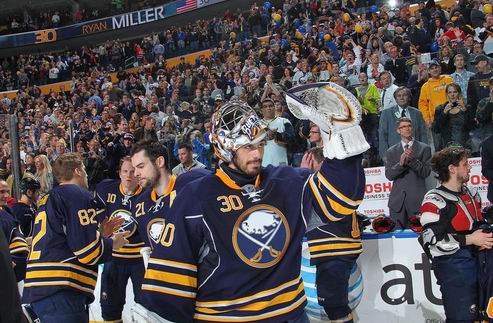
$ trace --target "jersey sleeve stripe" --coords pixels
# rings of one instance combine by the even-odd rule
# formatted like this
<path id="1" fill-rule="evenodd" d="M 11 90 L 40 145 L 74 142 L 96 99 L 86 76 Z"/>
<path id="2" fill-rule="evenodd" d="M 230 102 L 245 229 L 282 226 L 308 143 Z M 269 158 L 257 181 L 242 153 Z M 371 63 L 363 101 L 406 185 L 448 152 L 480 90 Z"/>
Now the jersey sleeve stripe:
<path id="1" fill-rule="evenodd" d="M 319 172 L 318 174 L 317 172 L 317 177 L 324 187 L 328 189 L 330 192 L 343 201 L 348 204 L 356 207 L 360 205 L 362 202 L 362 200 L 353 200 L 346 196 L 329 183 L 329 181 Z"/>
<path id="2" fill-rule="evenodd" d="M 315 252 L 319 251 L 332 250 L 347 249 L 362 248 L 362 244 L 360 243 L 342 243 L 340 244 L 335 243 L 331 244 L 327 244 L 310 247 L 309 248 L 310 252 Z"/>
<path id="3" fill-rule="evenodd" d="M 82 258 L 77 257 L 79 258 L 78 259 L 81 263 L 88 264 L 92 264 L 96 258 L 96 260 L 103 254 L 102 249 L 102 244 L 100 243 L 90 254 Z"/>
<path id="4" fill-rule="evenodd" d="M 360 243 L 362 241 L 359 239 L 347 238 L 337 237 L 333 237 L 331 238 L 325 238 L 319 239 L 309 240 L 308 244 L 310 245 L 323 242 L 337 241 L 341 241 L 354 242 Z"/>
<path id="5" fill-rule="evenodd" d="M 127 246 L 121 247 L 123 248 L 113 250 L 114 252 L 126 254 L 124 253 L 140 253 L 140 251 L 142 248 L 143 247 L 129 248 L 125 247 Z"/>
<path id="6" fill-rule="evenodd" d="M 96 233 L 96 239 L 85 247 L 77 251 L 74 251 L 74 254 L 77 255 L 77 256 L 87 252 L 89 250 L 95 246 L 100 242 L 100 234 L 98 230 Z"/>
<path id="7" fill-rule="evenodd" d="M 181 297 L 194 299 L 196 297 L 196 293 L 194 292 L 189 292 L 170 288 L 166 287 L 158 286 L 150 284 L 143 284 L 142 286 L 142 290 L 155 292 L 167 294 Z"/>
<path id="8" fill-rule="evenodd" d="M 145 274 L 145 278 L 159 281 L 169 283 L 195 288 L 197 287 L 197 278 L 191 276 L 185 275 L 159 271 L 151 269 L 148 269 Z"/>
<path id="9" fill-rule="evenodd" d="M 312 177 L 309 182 L 310 183 L 310 187 L 312 191 L 314 196 L 316 199 L 319 206 L 321 210 L 327 218 L 331 221 L 336 222 L 334 221 L 338 221 L 341 219 L 335 217 L 330 214 L 316 185 Z"/>
<path id="10" fill-rule="evenodd" d="M 356 250 L 350 251 L 332 252 L 316 254 L 312 254 L 311 257 L 312 258 L 328 257 L 346 255 L 353 255 L 362 253 L 363 249 L 360 249 Z"/>
<path id="11" fill-rule="evenodd" d="M 345 215 L 352 215 L 353 211 L 354 213 L 354 208 L 349 208 L 342 205 L 333 199 L 327 196 L 330 206 L 335 213 L 337 213 Z"/>
<path id="12" fill-rule="evenodd" d="M 197 272 L 197 266 L 195 265 L 190 264 L 176 261 L 157 259 L 158 258 L 150 258 L 149 260 L 149 264 L 161 265 L 164 266 L 176 268 L 189 270 L 190 271 Z"/>

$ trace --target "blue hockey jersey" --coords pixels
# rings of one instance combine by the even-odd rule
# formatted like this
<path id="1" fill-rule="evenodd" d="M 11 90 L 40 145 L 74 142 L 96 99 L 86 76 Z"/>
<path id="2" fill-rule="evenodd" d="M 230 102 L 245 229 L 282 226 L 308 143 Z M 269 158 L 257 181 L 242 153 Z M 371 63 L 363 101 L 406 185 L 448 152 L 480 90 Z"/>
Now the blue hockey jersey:
<path id="1" fill-rule="evenodd" d="M 133 201 L 132 210 L 132 214 L 136 222 L 139 233 L 145 244 L 153 249 L 156 244 L 158 244 L 161 238 L 161 233 L 165 222 L 165 218 L 177 195 L 185 185 L 210 173 L 210 171 L 202 169 L 196 169 L 177 176 L 173 175 L 165 192 L 161 196 L 150 187 L 143 192 Z"/>
<path id="2" fill-rule="evenodd" d="M 0 208 L 0 222 L 1 228 L 9 244 L 9 250 L 12 260 L 15 265 L 14 270 L 16 277 L 17 281 L 23 280 L 25 275 L 26 261 L 27 256 L 29 251 L 27 243 L 21 231 L 18 223 L 14 217 L 10 212 L 10 210 Z"/>
<path id="3" fill-rule="evenodd" d="M 364 187 L 364 175 L 360 156 L 343 161 L 325 161 L 320 173 L 329 181 L 336 175 L 347 175 L 344 181 L 333 180 L 333 187 L 322 186 L 319 180 L 307 170 L 284 167 L 268 167 L 262 170 L 254 185 L 239 187 L 221 168 L 215 173 L 187 185 L 176 199 L 168 220 L 163 228 L 160 239 L 151 256 L 142 287 L 141 299 L 145 307 L 165 318 L 174 322 L 259 322 L 278 323 L 297 317 L 303 311 L 306 301 L 303 283 L 300 274 L 301 248 L 303 237 L 308 229 L 333 221 L 343 221 L 342 215 L 324 214 L 318 215 L 313 212 L 314 206 L 321 205 L 327 210 L 330 206 L 330 188 L 335 192 L 347 191 L 349 186 L 354 194 L 347 195 L 356 202 L 363 197 L 356 196 Z M 335 202 L 342 203 L 339 198 L 332 198 Z M 350 220 L 352 215 L 343 215 Z M 342 165 L 346 169 L 341 172 Z"/>
<path id="4" fill-rule="evenodd" d="M 95 194 L 97 201 L 103 205 L 105 210 L 100 214 L 99 221 L 101 221 L 105 218 L 111 218 L 116 216 L 120 216 L 125 220 L 118 232 L 128 231 L 130 235 L 126 238 L 130 242 L 119 249 L 113 250 L 113 260 L 120 262 L 133 263 L 142 261 L 142 256 L 140 253 L 140 249 L 145 246 L 137 230 L 137 223 L 132 215 L 132 207 L 133 201 L 142 193 L 142 189 L 139 185 L 134 193 L 130 195 L 125 195 L 123 187 L 120 180 L 104 180 L 96 186 Z"/>
<path id="5" fill-rule="evenodd" d="M 44 196 L 40 202 L 39 209 L 35 219 L 32 244 L 27 266 L 23 297 L 23 303 L 31 303 L 65 289 L 69 289 L 85 294 L 91 303 L 94 299 L 93 292 L 96 285 L 98 264 L 106 261 L 111 258 L 113 244 L 111 239 L 104 238 L 99 234 L 97 216 L 98 212 L 97 203 L 90 192 L 80 186 L 71 184 L 65 184 L 53 188 L 48 195 Z"/>

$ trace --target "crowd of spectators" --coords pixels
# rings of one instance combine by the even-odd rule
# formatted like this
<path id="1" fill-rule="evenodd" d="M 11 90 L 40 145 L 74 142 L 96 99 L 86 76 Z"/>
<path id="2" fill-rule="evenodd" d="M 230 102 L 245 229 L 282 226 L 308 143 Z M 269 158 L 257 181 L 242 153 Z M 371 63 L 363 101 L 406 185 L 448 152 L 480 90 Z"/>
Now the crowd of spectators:
<path id="1" fill-rule="evenodd" d="M 127 1 L 121 0 L 117 1 L 118 5 L 112 1 L 106 0 L 103 6 L 96 8 L 92 8 L 86 5 L 77 4 L 74 8 L 68 5 L 64 6 L 58 6 L 54 8 L 43 8 L 39 10 L 33 9 L 26 6 L 16 12 L 3 15 L 0 19 L 0 35 L 12 34 L 60 27 L 68 25 L 100 18 L 117 14 L 156 6 L 173 0 L 157 0 Z"/>
<path id="2" fill-rule="evenodd" d="M 298 165 L 305 150 L 317 143 L 317 129 L 300 122 L 289 114 L 282 92 L 293 86 L 319 81 L 331 81 L 351 89 L 364 108 L 362 127 L 372 148 L 365 157 L 369 166 L 381 165 L 387 149 L 398 141 L 395 121 L 402 116 L 413 120 L 413 136 L 439 150 L 453 141 L 469 148 L 478 156 L 480 141 L 493 133 L 493 85 L 490 54 L 493 57 L 493 16 L 490 3 L 460 1 L 458 5 L 448 9 L 428 1 L 411 10 L 407 3 L 395 8 L 356 2 L 286 0 L 281 8 L 275 8 L 269 3 L 254 5 L 247 13 L 227 11 L 224 16 L 174 27 L 136 42 L 109 41 L 77 51 L 6 58 L 1 62 L 0 87 L 5 90 L 19 89 L 16 99 L 0 98 L 0 111 L 18 115 L 22 169 L 43 179 L 47 190 L 52 183 L 48 165 L 67 150 L 79 151 L 85 160 L 91 187 L 106 177 L 115 177 L 119 159 L 128 153 L 133 142 L 142 139 L 158 140 L 168 147 L 172 168 L 180 163 L 178 150 L 191 147 L 194 159 L 211 169 L 215 164 L 210 148 L 211 115 L 216 107 L 231 99 L 242 100 L 257 108 L 270 128 L 265 158 L 273 163 Z M 0 176 L 8 177 L 11 171 L 10 148 L 6 128 L 1 129 Z M 212 57 L 200 57 L 192 64 L 183 58 L 177 66 L 167 66 L 166 57 L 211 47 Z M 45 96 L 35 84 L 53 83 L 62 80 L 72 80 L 71 91 L 53 91 Z M 133 72 L 125 70 L 125 60 L 134 57 L 138 66 Z M 69 137 L 72 128 L 73 148 Z M 111 72 L 117 73 L 112 82 Z"/>

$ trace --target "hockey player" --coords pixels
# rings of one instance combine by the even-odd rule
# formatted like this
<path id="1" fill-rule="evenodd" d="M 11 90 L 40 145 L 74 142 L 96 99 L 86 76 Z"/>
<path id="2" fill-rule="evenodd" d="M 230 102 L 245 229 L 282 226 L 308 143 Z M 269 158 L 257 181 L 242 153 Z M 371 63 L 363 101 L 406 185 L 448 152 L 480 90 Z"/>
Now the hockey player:
<path id="1" fill-rule="evenodd" d="M 421 216 L 420 220 L 424 230 L 419 239 L 425 251 L 431 259 L 434 272 L 442 294 L 444 308 L 447 322 L 472 322 L 479 319 L 478 281 L 479 264 L 476 253 L 476 249 L 491 249 L 493 245 L 493 235 L 477 228 L 483 221 L 480 209 L 481 202 L 479 194 L 471 192 L 466 186 L 469 176 L 471 167 L 468 162 L 469 151 L 460 147 L 448 147 L 435 154 L 432 159 L 432 167 L 441 185 L 437 188 L 431 190 L 425 195 L 421 208 Z"/>
<path id="2" fill-rule="evenodd" d="M 100 299 L 102 311 L 102 316 L 105 321 L 117 322 L 121 322 L 123 308 L 125 303 L 127 282 L 131 277 L 135 302 L 139 302 L 138 298 L 145 269 L 140 251 L 144 244 L 137 231 L 137 226 L 135 221 L 131 215 L 132 203 L 142 191 L 134 172 L 130 157 L 126 156 L 120 160 L 119 171 L 120 180 L 105 180 L 96 186 L 96 199 L 104 206 L 105 210 L 102 216 L 105 219 L 112 219 L 118 217 L 123 218 L 123 225 L 117 230 L 120 232 L 129 231 L 127 238 L 129 242 L 120 249 L 114 249 L 112 254 L 113 256 L 110 261 L 105 262 L 101 280 L 101 290 Z"/>
<path id="3" fill-rule="evenodd" d="M 39 181 L 30 177 L 26 177 L 21 180 L 21 197 L 12 207 L 12 212 L 17 221 L 19 222 L 21 231 L 26 238 L 32 237 L 32 231 L 34 223 L 34 218 L 36 211 L 37 206 L 36 205 L 39 195 L 39 190 L 41 187 Z"/>
<path id="4" fill-rule="evenodd" d="M 348 91 L 331 83 L 311 85 L 315 96 L 330 97 L 337 111 L 328 106 L 325 114 L 302 105 L 311 104 L 300 99 L 296 104 L 297 116 L 327 124 L 331 118 L 331 127 L 324 127 L 329 133 L 324 138 L 324 154 L 326 158 L 319 173 L 312 176 L 308 170 L 282 166 L 261 168 L 266 132 L 265 127 L 252 108 L 242 102 L 232 101 L 220 107 L 213 119 L 213 143 L 216 155 L 223 161 L 217 171 L 186 186 L 177 198 L 161 235 L 161 239 L 152 254 L 142 287 L 142 301 L 149 311 L 151 321 L 179 322 L 308 322 L 304 309 L 306 298 L 300 274 L 301 246 L 304 233 L 332 220 L 352 223 L 353 214 L 364 194 L 364 174 L 361 164 L 361 153 L 369 148 L 359 127 L 361 107 Z M 334 239 L 342 251 L 361 249 L 361 243 L 351 241 L 347 243 Z M 322 211 L 319 215 L 313 212 L 314 206 Z M 344 118 L 344 127 L 338 121 L 339 117 Z M 342 105 L 345 109 L 342 114 L 337 114 Z M 336 207 L 339 213 L 332 212 Z"/>
<path id="5" fill-rule="evenodd" d="M 205 170 L 194 170 L 181 175 L 178 177 L 171 174 L 168 168 L 168 153 L 166 147 L 158 142 L 150 141 L 141 141 L 135 144 L 132 149 L 131 156 L 132 163 L 135 168 L 135 175 L 141 185 L 145 190 L 133 203 L 133 209 L 132 213 L 138 224 L 138 229 L 141 236 L 144 241 L 149 248 L 153 249 L 155 245 L 159 243 L 167 212 L 173 203 L 178 191 L 187 183 L 209 172 Z"/>
<path id="6" fill-rule="evenodd" d="M 7 205 L 7 200 L 10 196 L 8 186 L 6 182 L 0 179 L 0 225 L 3 232 L 8 241 L 10 254 L 13 268 L 18 282 L 24 279 L 26 266 L 26 259 L 29 251 L 27 243 L 24 236 L 21 231 L 19 224 L 12 214 L 12 212 Z"/>
<path id="7" fill-rule="evenodd" d="M 98 226 L 96 201 L 88 190 L 87 176 L 83 162 L 77 154 L 67 153 L 58 157 L 53 166 L 53 173 L 60 185 L 52 189 L 49 194 L 41 199 L 38 212 L 35 218 L 32 243 L 27 268 L 23 297 L 23 303 L 31 303 L 32 308 L 43 323 L 77 322 L 88 322 L 88 304 L 94 300 L 93 293 L 97 277 L 97 264 L 105 262 L 111 257 L 112 249 L 119 249 L 129 241 L 125 238 L 126 232 L 115 233 L 111 238 L 104 238 L 98 230 Z"/>

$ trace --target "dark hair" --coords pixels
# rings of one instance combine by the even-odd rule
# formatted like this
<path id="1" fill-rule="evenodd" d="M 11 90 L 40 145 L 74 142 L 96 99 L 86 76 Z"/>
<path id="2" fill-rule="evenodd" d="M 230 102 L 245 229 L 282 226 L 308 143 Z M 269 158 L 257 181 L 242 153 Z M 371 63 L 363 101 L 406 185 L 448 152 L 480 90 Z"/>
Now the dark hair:
<path id="1" fill-rule="evenodd" d="M 321 147 L 314 147 L 309 149 L 309 153 L 311 153 L 314 158 L 318 163 L 322 163 L 325 157 L 324 158 L 323 152 L 323 148 Z"/>
<path id="2" fill-rule="evenodd" d="M 436 177 L 440 182 L 447 182 L 450 178 L 450 174 L 448 168 L 451 165 L 458 166 L 462 159 L 470 157 L 471 151 L 462 147 L 456 147 L 452 146 L 443 149 L 440 151 L 435 153 L 431 160 L 432 170 L 437 174 Z"/>
<path id="3" fill-rule="evenodd" d="M 161 155 L 165 159 L 166 167 L 168 167 L 169 158 L 167 149 L 164 145 L 158 142 L 151 140 L 142 140 L 133 145 L 130 155 L 132 156 L 142 151 L 145 151 L 145 154 L 151 161 L 153 164 Z"/>
<path id="4" fill-rule="evenodd" d="M 193 151 L 193 149 L 192 145 L 186 142 L 181 143 L 178 147 L 178 149 L 187 149 L 189 151 Z"/>
<path id="5" fill-rule="evenodd" d="M 448 89 L 451 87 L 455 88 L 455 89 L 458 93 L 460 96 L 462 93 L 462 91 L 460 87 L 457 83 L 451 83 L 446 86 L 445 92 L 448 93 Z"/>

